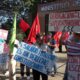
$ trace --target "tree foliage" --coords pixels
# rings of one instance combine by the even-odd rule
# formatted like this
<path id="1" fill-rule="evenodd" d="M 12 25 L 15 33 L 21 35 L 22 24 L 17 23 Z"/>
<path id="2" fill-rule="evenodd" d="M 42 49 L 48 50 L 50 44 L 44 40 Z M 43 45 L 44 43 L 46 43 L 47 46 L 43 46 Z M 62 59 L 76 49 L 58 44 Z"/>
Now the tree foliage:
<path id="1" fill-rule="evenodd" d="M 37 12 L 38 4 L 41 4 L 45 2 L 48 2 L 49 0 L 1 0 L 0 3 L 0 21 L 2 24 L 7 23 L 9 27 L 9 24 L 11 26 L 13 18 L 13 12 L 16 11 L 18 12 L 18 15 L 17 20 L 20 20 L 20 18 L 26 19 L 24 20 L 27 21 L 30 25 L 32 23 L 35 17 Z M 11 28 L 10 26 L 8 29 Z M 53 0 L 50 0 L 51 1 Z"/>

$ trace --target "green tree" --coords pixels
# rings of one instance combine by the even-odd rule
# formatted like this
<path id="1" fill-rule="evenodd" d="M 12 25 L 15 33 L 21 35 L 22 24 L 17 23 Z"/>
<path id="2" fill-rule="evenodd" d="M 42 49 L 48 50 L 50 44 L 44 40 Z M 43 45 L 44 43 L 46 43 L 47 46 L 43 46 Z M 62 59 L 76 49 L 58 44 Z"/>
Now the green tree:
<path id="1" fill-rule="evenodd" d="M 41 2 L 40 0 L 22 0 L 24 1 L 24 5 L 26 9 L 27 7 L 28 13 L 32 15 L 32 22 L 35 17 L 37 12 L 37 10 L 38 6 L 37 8 L 38 4 L 42 3 Z"/>

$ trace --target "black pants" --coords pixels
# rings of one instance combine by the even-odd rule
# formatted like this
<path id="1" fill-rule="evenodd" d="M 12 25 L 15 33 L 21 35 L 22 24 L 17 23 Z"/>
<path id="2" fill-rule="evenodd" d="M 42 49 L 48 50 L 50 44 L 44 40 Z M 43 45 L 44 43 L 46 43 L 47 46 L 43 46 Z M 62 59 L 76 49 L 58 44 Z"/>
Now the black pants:
<path id="1" fill-rule="evenodd" d="M 24 76 L 24 71 L 25 65 L 21 63 L 20 65 L 21 71 L 21 76 Z M 30 76 L 30 70 L 26 65 L 26 75 L 29 76 Z"/>
<path id="2" fill-rule="evenodd" d="M 60 44 L 59 47 L 59 52 L 62 52 L 62 44 Z"/>
<path id="3" fill-rule="evenodd" d="M 42 73 L 35 70 L 33 70 L 33 80 L 40 80 L 40 74 L 42 78 L 42 80 L 48 80 L 48 76 Z"/>

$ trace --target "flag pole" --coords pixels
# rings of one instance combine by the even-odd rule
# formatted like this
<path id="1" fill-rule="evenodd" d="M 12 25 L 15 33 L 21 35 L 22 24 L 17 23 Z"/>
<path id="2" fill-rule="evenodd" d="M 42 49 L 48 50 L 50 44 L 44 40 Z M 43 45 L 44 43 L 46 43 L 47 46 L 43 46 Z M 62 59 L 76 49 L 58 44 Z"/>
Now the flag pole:
<path id="1" fill-rule="evenodd" d="M 17 14 L 15 13 L 13 24 L 13 27 L 11 31 L 11 34 L 9 42 L 10 51 L 9 54 L 9 80 L 15 80 L 17 79 L 13 79 L 13 70 L 12 66 L 13 62 L 12 64 L 13 56 L 13 52 L 14 46 L 14 42 L 16 38 L 16 18 Z"/>

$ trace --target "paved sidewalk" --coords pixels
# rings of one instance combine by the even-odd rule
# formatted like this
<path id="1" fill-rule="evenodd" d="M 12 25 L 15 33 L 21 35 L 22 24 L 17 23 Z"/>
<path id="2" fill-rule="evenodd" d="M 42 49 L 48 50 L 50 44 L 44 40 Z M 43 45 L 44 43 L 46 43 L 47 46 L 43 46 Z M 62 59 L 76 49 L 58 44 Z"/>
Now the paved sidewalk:
<path id="1" fill-rule="evenodd" d="M 66 64 L 66 58 L 67 60 L 66 55 L 65 53 L 56 53 L 57 57 L 58 57 L 57 66 L 57 75 L 56 73 L 55 77 L 53 77 L 49 76 L 49 80 L 63 80 L 64 73 Z"/>
<path id="2" fill-rule="evenodd" d="M 49 75 L 49 80 L 63 80 L 65 69 L 67 57 L 67 53 L 64 51 L 66 51 L 64 46 L 62 47 L 63 51 L 64 52 L 60 53 L 59 54 L 58 49 L 56 49 L 57 53 L 56 51 L 56 56 L 58 57 L 57 64 L 57 73 L 55 77 L 50 77 Z"/>

